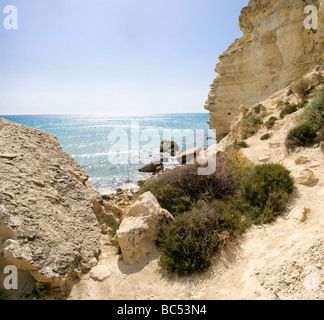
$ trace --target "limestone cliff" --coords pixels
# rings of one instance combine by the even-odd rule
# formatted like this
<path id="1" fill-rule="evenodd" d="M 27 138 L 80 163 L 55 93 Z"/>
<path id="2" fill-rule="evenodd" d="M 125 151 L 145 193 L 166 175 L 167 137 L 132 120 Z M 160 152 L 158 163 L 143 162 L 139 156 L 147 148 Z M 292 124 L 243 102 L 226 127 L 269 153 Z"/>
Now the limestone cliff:
<path id="1" fill-rule="evenodd" d="M 311 1 L 294 0 L 250 0 L 249 5 L 242 9 L 239 20 L 240 28 L 245 35 L 235 41 L 220 57 L 215 70 L 218 74 L 212 85 L 205 108 L 210 111 L 210 127 L 217 130 L 217 138 L 221 138 L 229 132 L 231 123 L 238 114 L 240 105 L 250 107 L 254 104 L 265 99 L 275 92 L 281 89 L 300 76 L 308 72 L 318 64 L 324 61 L 324 0 L 318 0 Z M 304 7 L 309 4 L 314 4 L 318 9 L 318 30 L 307 30 L 304 26 L 304 21 L 307 16 L 304 12 Z"/>
<path id="2" fill-rule="evenodd" d="M 28 291 L 36 279 L 49 284 L 53 287 L 63 287 L 72 275 L 91 267 L 91 263 L 96 263 L 95 257 L 99 255 L 99 244 L 100 230 L 95 213 L 100 215 L 102 196 L 88 183 L 88 177 L 84 169 L 75 162 L 72 157 L 62 150 L 55 136 L 26 126 L 13 123 L 0 118 L 0 280 L 3 276 L 2 270 L 5 265 L 15 265 L 19 271 L 19 290 L 22 295 Z M 0 289 L 4 282 L 0 281 Z"/>

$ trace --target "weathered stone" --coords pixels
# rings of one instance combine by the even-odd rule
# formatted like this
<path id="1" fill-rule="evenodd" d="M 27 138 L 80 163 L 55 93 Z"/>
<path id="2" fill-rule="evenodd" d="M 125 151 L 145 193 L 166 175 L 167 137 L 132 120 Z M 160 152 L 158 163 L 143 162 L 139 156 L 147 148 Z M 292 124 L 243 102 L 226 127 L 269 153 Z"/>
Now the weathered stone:
<path id="1" fill-rule="evenodd" d="M 311 211 L 312 210 L 308 208 L 304 208 L 298 207 L 294 209 L 290 215 L 290 217 L 301 222 L 305 222 L 307 218 L 307 213 L 308 215 Z"/>
<path id="2" fill-rule="evenodd" d="M 319 179 L 315 177 L 314 173 L 313 171 L 309 169 L 306 169 L 302 171 L 297 178 L 297 183 L 304 185 L 310 185 L 318 181 Z"/>
<path id="3" fill-rule="evenodd" d="M 15 265 L 21 272 L 32 275 L 36 279 L 46 282 L 51 286 L 64 288 L 68 283 L 76 268 L 83 270 L 90 268 L 92 258 L 98 255 L 99 247 L 100 229 L 94 211 L 100 211 L 102 199 L 99 193 L 92 187 L 90 183 L 86 184 L 87 175 L 83 168 L 75 162 L 73 158 L 62 149 L 55 136 L 29 127 L 1 119 L 0 144 L 0 154 L 4 155 L 0 160 L 0 264 L 5 260 L 7 264 Z M 19 287 L 20 292 L 25 293 L 25 288 Z M 14 171 L 8 159 L 14 164 Z"/>
<path id="4" fill-rule="evenodd" d="M 131 205 L 126 213 L 124 218 L 117 233 L 118 240 L 122 253 L 124 263 L 133 265 L 133 264 L 145 262 L 156 249 L 155 243 L 159 233 L 160 229 L 162 223 L 169 219 L 173 219 L 169 212 L 161 208 L 157 200 L 151 192 L 146 192 L 138 198 L 138 200 Z"/>
<path id="5" fill-rule="evenodd" d="M 302 157 L 298 157 L 295 161 L 295 164 L 299 165 L 308 163 L 309 162 L 311 161 L 306 157 L 304 156 L 300 156 Z"/>

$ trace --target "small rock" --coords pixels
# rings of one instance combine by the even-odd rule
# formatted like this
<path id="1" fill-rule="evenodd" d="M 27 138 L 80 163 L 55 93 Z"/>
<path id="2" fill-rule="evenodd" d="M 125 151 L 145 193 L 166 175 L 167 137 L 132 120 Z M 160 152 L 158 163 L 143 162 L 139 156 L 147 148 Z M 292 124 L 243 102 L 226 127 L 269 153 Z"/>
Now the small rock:
<path id="1" fill-rule="evenodd" d="M 299 184 L 306 185 L 310 185 L 318 181 L 319 179 L 315 177 L 314 173 L 312 170 L 306 169 L 302 171 L 297 178 L 297 183 Z"/>
<path id="2" fill-rule="evenodd" d="M 314 144 L 313 148 L 319 148 L 321 146 L 317 143 L 315 144 Z"/>
<path id="3" fill-rule="evenodd" d="M 91 270 L 90 275 L 91 278 L 96 281 L 100 281 L 101 282 L 107 278 L 111 275 L 111 273 L 108 267 L 109 266 L 103 265 L 98 265 Z"/>
<path id="4" fill-rule="evenodd" d="M 295 152 L 298 153 L 302 152 L 304 149 L 303 147 L 298 147 Z"/>
<path id="5" fill-rule="evenodd" d="M 295 164 L 299 165 L 304 164 L 308 163 L 306 162 L 310 162 L 310 161 L 307 157 L 303 156 L 298 157 L 295 161 Z"/>
<path id="6" fill-rule="evenodd" d="M 165 152 L 171 154 L 171 156 L 174 156 L 175 154 L 175 152 L 179 151 L 179 147 L 177 143 L 171 140 L 165 140 L 165 139 L 161 141 L 160 150 L 160 152 Z"/>
<path id="7" fill-rule="evenodd" d="M 307 213 L 308 215 L 311 211 L 311 209 L 307 208 L 303 208 L 297 207 L 299 208 L 295 208 L 290 215 L 290 217 L 301 222 L 305 222 L 307 218 Z"/>
<path id="8" fill-rule="evenodd" d="M 261 162 L 268 162 L 270 160 L 270 156 L 262 156 L 258 158 L 258 161 Z"/>

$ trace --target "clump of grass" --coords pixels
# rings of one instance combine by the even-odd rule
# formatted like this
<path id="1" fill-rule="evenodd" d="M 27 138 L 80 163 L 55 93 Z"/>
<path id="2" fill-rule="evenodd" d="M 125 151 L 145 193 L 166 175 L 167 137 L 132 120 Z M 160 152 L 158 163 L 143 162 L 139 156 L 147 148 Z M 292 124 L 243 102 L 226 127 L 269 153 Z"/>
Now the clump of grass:
<path id="1" fill-rule="evenodd" d="M 279 118 L 274 117 L 270 117 L 270 118 L 269 120 L 265 122 L 265 125 L 268 130 L 272 128 L 273 128 L 273 127 L 278 119 Z"/>
<path id="2" fill-rule="evenodd" d="M 262 136 L 261 136 L 260 140 L 262 140 L 262 141 L 270 139 L 271 135 L 267 133 L 268 134 L 266 134 Z"/>
<path id="3" fill-rule="evenodd" d="M 299 96 L 300 98 L 304 99 L 307 95 L 308 94 L 310 89 L 311 89 L 311 82 L 309 79 L 305 78 L 301 78 L 293 82 L 292 87 L 293 92 Z"/>
<path id="4" fill-rule="evenodd" d="M 243 139 L 245 140 L 252 136 L 258 131 L 261 126 L 262 122 L 256 115 L 252 114 L 247 114 L 249 115 L 244 115 L 241 121 L 240 126 L 241 134 Z"/>
<path id="5" fill-rule="evenodd" d="M 287 103 L 285 108 L 281 111 L 280 116 L 281 120 L 282 119 L 287 115 L 294 113 L 298 110 L 298 106 L 295 104 L 291 104 Z"/>

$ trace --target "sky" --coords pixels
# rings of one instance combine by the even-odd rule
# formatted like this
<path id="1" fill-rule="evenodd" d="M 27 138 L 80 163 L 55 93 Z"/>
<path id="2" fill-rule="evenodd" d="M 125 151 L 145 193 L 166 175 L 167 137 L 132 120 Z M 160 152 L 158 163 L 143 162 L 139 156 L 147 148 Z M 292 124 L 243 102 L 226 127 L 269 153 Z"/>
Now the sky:
<path id="1" fill-rule="evenodd" d="M 205 112 L 204 107 L 212 81 L 216 77 L 215 68 L 218 58 L 234 40 L 242 36 L 238 22 L 241 9 L 248 4 L 247 0 L 56 0 L 0 0 L 0 114 L 5 115 L 28 114 L 120 114 Z M 4 28 L 3 22 L 7 16 L 4 12 L 5 5 L 16 5 L 18 12 L 18 30 L 8 30 Z"/>

